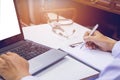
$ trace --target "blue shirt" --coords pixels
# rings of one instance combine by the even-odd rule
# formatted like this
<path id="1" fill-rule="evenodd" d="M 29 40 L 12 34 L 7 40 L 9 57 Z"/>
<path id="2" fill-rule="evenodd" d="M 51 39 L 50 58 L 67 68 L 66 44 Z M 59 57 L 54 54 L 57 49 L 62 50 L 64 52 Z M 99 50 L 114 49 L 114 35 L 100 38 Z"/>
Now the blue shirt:
<path id="1" fill-rule="evenodd" d="M 101 72 L 99 76 L 96 80 L 120 80 L 120 49 L 119 51 L 120 47 L 120 41 L 118 41 L 114 46 L 112 50 L 112 54 L 114 57 L 114 58 L 113 62 L 109 65 Z M 37 77 L 31 76 L 27 76 L 21 79 L 22 80 L 39 80 L 39 78 Z"/>

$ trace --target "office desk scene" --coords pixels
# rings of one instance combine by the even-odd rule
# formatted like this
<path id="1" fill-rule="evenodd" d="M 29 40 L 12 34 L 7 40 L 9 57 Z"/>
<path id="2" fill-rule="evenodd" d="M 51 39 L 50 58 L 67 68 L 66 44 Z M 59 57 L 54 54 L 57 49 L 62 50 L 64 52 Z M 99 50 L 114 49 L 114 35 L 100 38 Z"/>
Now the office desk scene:
<path id="1" fill-rule="evenodd" d="M 0 62 L 1 62 L 0 69 L 0 80 L 6 79 L 10 76 L 5 76 L 3 72 L 4 66 L 8 66 L 5 70 L 10 66 L 7 64 L 5 64 L 7 59 L 1 57 L 2 56 L 6 56 L 10 57 L 9 52 L 20 55 L 29 65 L 28 73 L 32 75 L 26 76 L 26 75 L 21 77 L 22 80 L 27 80 L 27 78 L 31 80 L 29 77 L 37 77 L 38 80 L 96 80 L 97 78 L 101 80 L 105 80 L 109 79 L 114 80 L 119 80 L 119 69 L 119 64 L 114 61 L 119 61 L 119 50 L 117 51 L 115 50 L 119 49 L 120 29 L 120 0 L 8 0 L 10 1 L 5 0 L 1 0 L 0 3 L 0 40 Z M 97 36 L 97 32 L 100 35 L 102 32 L 101 36 L 96 37 L 103 39 L 103 42 L 108 40 L 109 43 L 109 47 L 104 49 L 100 46 L 103 44 L 96 44 L 100 42 L 94 42 L 90 38 L 87 43 L 86 38 L 83 39 L 85 32 L 87 37 L 92 37 Z M 17 58 L 11 58 L 15 61 L 17 61 Z M 111 73 L 112 71 L 117 74 Z M 89 34 L 86 33 L 89 30 Z M 107 78 L 109 74 L 111 76 Z M 18 65 L 14 66 L 17 67 Z M 22 66 L 21 69 L 22 71 Z"/>
<path id="2" fill-rule="evenodd" d="M 60 49 L 64 48 L 63 50 L 68 46 L 74 43 L 81 41 L 83 41 L 82 37 L 85 31 L 90 30 L 76 23 L 72 23 L 74 24 L 65 27 L 69 28 L 66 30 L 70 29 L 70 31 L 74 30 L 75 28 L 76 32 L 68 38 L 65 37 L 57 34 L 53 32 L 51 26 L 48 24 L 44 24 L 35 26 L 27 27 L 23 27 L 23 31 L 25 39 L 28 39 L 36 42 L 56 49 Z M 41 78 L 39 79 L 46 80 L 50 79 L 52 80 L 56 80 L 59 76 L 59 79 L 66 80 L 66 79 L 73 80 L 84 79 L 82 80 L 89 78 L 91 76 L 97 75 L 99 72 L 93 69 L 80 62 L 76 60 L 75 60 L 69 56 L 67 56 L 67 57 L 58 63 L 56 64 L 44 71 L 37 75 Z M 86 66 L 86 69 L 83 69 L 84 65 L 85 66 Z M 70 32 L 69 32 L 70 34 L 72 33 Z M 75 66 L 72 65 L 77 65 Z M 80 71 L 82 70 L 83 72 Z M 81 37 L 80 35 L 81 33 Z M 66 74 L 68 75 L 65 75 Z M 75 76 L 72 76 L 73 75 Z"/>

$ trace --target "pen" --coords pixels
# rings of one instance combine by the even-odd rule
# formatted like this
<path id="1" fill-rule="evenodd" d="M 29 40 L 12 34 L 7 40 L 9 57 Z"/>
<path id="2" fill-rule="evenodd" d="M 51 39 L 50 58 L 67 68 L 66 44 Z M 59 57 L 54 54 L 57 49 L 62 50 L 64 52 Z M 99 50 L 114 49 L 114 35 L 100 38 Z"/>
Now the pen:
<path id="1" fill-rule="evenodd" d="M 90 33 L 89 36 L 92 36 L 94 32 L 95 32 L 98 27 L 98 24 L 96 24 Z"/>
<path id="2" fill-rule="evenodd" d="M 97 29 L 99 25 L 97 24 L 96 24 L 88 36 L 92 36 L 93 34 Z M 81 45 L 80 50 L 85 44 L 85 43 L 84 41 Z"/>
<path id="3" fill-rule="evenodd" d="M 77 46 L 78 46 L 84 42 L 78 42 L 70 45 L 69 46 L 73 48 Z"/>

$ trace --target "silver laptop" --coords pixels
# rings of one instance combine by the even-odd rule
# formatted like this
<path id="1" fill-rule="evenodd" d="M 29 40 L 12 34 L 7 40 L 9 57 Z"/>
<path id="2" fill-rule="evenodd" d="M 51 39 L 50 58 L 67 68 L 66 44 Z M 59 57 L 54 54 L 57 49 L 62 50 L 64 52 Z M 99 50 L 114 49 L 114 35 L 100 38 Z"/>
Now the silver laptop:
<path id="1" fill-rule="evenodd" d="M 19 24 L 19 20 L 17 16 L 17 12 L 16 7 L 14 3 L 15 3 L 15 0 L 0 0 L 0 54 L 3 54 L 8 51 L 15 52 L 17 54 L 18 54 L 24 58 L 27 59 L 30 65 L 30 73 L 34 75 L 38 73 L 42 70 L 43 70 L 59 61 L 64 58 L 67 54 L 64 52 L 59 50 L 53 49 L 49 47 L 33 42 L 34 41 L 25 40 L 23 35 L 22 30 Z"/>

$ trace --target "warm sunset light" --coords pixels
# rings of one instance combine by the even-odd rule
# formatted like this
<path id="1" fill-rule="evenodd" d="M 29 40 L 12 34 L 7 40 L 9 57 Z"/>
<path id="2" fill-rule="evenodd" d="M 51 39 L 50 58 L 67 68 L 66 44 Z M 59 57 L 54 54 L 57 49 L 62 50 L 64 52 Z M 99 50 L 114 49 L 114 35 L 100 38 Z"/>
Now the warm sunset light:
<path id="1" fill-rule="evenodd" d="M 91 28 L 96 24 L 98 23 L 101 24 L 100 30 L 104 33 L 103 31 L 103 27 L 101 26 L 108 25 L 112 25 L 110 26 L 117 25 L 117 26 L 119 25 L 118 18 L 120 17 L 116 17 L 116 16 L 120 14 L 120 12 L 119 1 L 115 2 L 110 2 L 110 0 L 16 0 L 17 8 L 19 9 L 17 9 L 19 13 L 20 21 L 22 26 L 27 26 L 43 24 L 48 23 L 50 19 L 49 20 L 50 16 L 48 16 L 48 12 L 56 13 L 56 14 L 66 18 L 71 19 L 75 22 L 88 27 Z M 115 27 L 111 29 L 106 26 L 104 30 L 110 29 L 111 30 L 107 32 L 106 35 L 113 35 L 112 30 L 116 30 L 116 28 Z M 55 19 L 59 18 L 57 16 L 53 18 Z M 117 20 L 117 21 L 114 22 L 113 20 Z M 114 15 L 116 18 L 114 19 Z M 115 34 L 116 36 L 116 33 Z"/>

